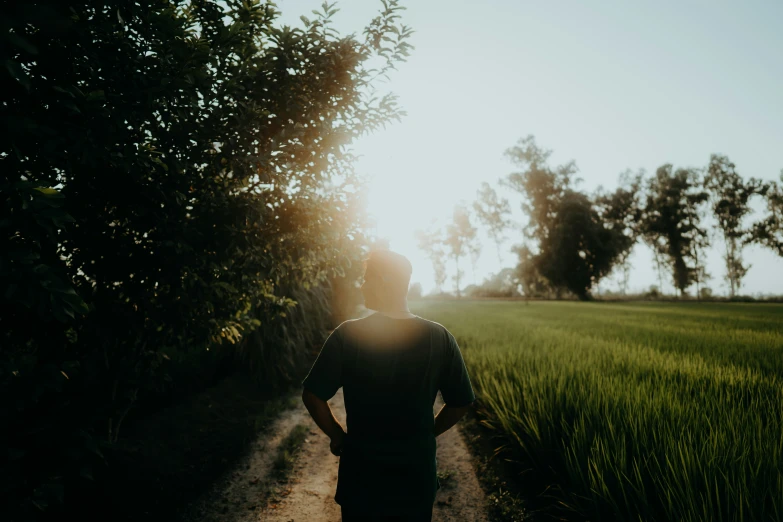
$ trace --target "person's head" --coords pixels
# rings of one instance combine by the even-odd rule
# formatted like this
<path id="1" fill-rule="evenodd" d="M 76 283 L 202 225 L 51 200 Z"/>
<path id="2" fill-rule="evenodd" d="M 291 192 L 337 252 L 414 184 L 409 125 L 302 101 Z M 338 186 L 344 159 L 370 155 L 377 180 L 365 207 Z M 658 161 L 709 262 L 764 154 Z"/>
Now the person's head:
<path id="1" fill-rule="evenodd" d="M 364 281 L 361 287 L 367 309 L 382 310 L 400 306 L 405 303 L 412 271 L 412 266 L 409 260 L 404 256 L 389 250 L 376 250 L 371 252 L 364 262 Z"/>

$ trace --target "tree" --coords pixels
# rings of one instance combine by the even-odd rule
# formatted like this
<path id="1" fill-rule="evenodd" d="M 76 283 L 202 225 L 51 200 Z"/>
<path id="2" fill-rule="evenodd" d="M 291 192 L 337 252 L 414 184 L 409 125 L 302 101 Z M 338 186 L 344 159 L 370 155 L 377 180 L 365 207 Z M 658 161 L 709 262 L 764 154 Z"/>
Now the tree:
<path id="1" fill-rule="evenodd" d="M 506 198 L 499 199 L 496 190 L 484 181 L 477 193 L 478 197 L 473 204 L 473 208 L 479 221 L 486 227 L 490 236 L 495 243 L 497 248 L 498 261 L 502 264 L 502 260 L 500 251 L 501 245 L 505 240 L 504 232 L 510 225 L 510 221 L 507 217 L 510 213 L 510 205 Z"/>
<path id="2" fill-rule="evenodd" d="M 674 172 L 671 163 L 658 168 L 654 177 L 649 180 L 642 219 L 642 233 L 657 253 L 665 258 L 671 268 L 675 287 L 683 295 L 688 286 L 694 283 L 698 284 L 705 278 L 703 249 L 708 245 L 707 231 L 700 226 L 700 208 L 708 199 L 708 194 L 701 189 L 702 184 L 697 171 L 693 169 L 678 169 Z"/>
<path id="3" fill-rule="evenodd" d="M 171 391 L 172 354 L 199 353 L 199 359 L 254 357 L 276 380 L 293 379 L 293 368 L 321 338 L 329 313 L 329 281 L 362 258 L 362 221 L 357 202 L 345 186 L 356 181 L 347 147 L 355 138 L 402 116 L 393 96 L 373 93 L 377 73 L 385 74 L 407 55 L 410 29 L 399 23 L 398 1 L 387 0 L 361 36 L 340 36 L 329 21 L 337 9 L 327 4 L 303 29 L 280 26 L 273 2 L 231 0 L 102 2 L 41 0 L 31 4 L 3 2 L 0 11 L 5 30 L 0 34 L 2 118 L 0 201 L 0 367 L 15 370 L 0 372 L 3 423 L 14 427 L 0 451 L 13 450 L 17 460 L 0 463 L 1 490 L 26 506 L 8 517 L 4 501 L 0 519 L 29 519 L 29 513 L 57 504 L 65 483 L 100 469 L 98 446 L 116 442 L 123 422 L 138 401 Z"/>
<path id="4" fill-rule="evenodd" d="M 735 165 L 725 156 L 713 154 L 710 158 L 707 175 L 703 183 L 709 192 L 713 211 L 724 239 L 725 247 L 724 260 L 726 268 L 725 278 L 730 288 L 730 296 L 734 297 L 741 286 L 741 282 L 751 265 L 743 265 L 742 248 L 753 239 L 753 227 L 743 227 L 743 220 L 751 211 L 749 200 L 755 195 L 764 196 L 769 189 L 769 185 L 754 177 L 745 182 L 736 171 Z"/>
<path id="5" fill-rule="evenodd" d="M 473 284 L 476 284 L 476 270 L 479 258 L 481 254 L 482 248 L 481 244 L 476 235 L 468 242 L 467 247 L 471 263 L 472 277 Z"/>
<path id="6" fill-rule="evenodd" d="M 752 240 L 775 251 L 779 256 L 783 257 L 783 169 L 780 176 L 780 186 L 776 183 L 772 182 L 766 194 L 767 209 L 769 213 L 767 217 L 754 225 L 752 235 Z"/>
<path id="7" fill-rule="evenodd" d="M 423 251 L 432 264 L 435 284 L 438 293 L 442 293 L 442 287 L 446 280 L 447 275 L 446 271 L 444 243 L 443 235 L 441 229 L 433 229 L 429 231 L 419 230 L 415 232 L 419 249 Z"/>
<path id="8" fill-rule="evenodd" d="M 473 286 L 470 293 L 467 294 L 473 297 L 511 297 L 518 296 L 517 288 L 518 280 L 516 274 L 516 270 L 512 268 L 503 268 L 497 274 L 492 274 L 484 280 L 482 284 L 478 286 Z"/>
<path id="9" fill-rule="evenodd" d="M 631 252 L 641 233 L 640 222 L 642 213 L 641 204 L 641 190 L 645 171 L 641 170 L 636 174 L 626 171 L 620 175 L 620 185 L 613 194 L 597 194 L 596 203 L 602 218 L 607 226 L 615 230 L 621 231 L 621 235 L 617 235 L 618 265 L 622 271 L 622 288 L 623 294 L 627 293 L 631 267 L 629 261 Z"/>
<path id="10" fill-rule="evenodd" d="M 584 193 L 568 190 L 559 205 L 550 234 L 542 241 L 540 254 L 536 257 L 539 272 L 556 288 L 566 288 L 581 300 L 590 299 L 590 290 L 599 280 L 609 274 L 623 250 L 627 248 L 627 239 L 621 230 L 607 227 L 589 197 Z"/>
<path id="11" fill-rule="evenodd" d="M 513 247 L 513 252 L 517 254 L 518 262 L 514 270 L 514 275 L 522 287 L 522 292 L 526 298 L 543 296 L 550 293 L 551 287 L 546 279 L 539 273 L 534 261 L 534 255 L 528 246 L 524 244 L 520 244 Z"/>
<path id="12" fill-rule="evenodd" d="M 501 184 L 523 195 L 524 199 L 521 205 L 522 210 L 529 218 L 523 230 L 528 238 L 540 241 L 548 235 L 556 215 L 556 210 L 566 191 L 578 180 L 574 179 L 577 169 L 573 161 L 552 169 L 546 163 L 552 151 L 538 148 L 534 136 L 530 135 L 520 140 L 516 145 L 506 150 L 505 155 L 516 165 L 525 170 L 510 173 Z"/>
<path id="13" fill-rule="evenodd" d="M 454 209 L 451 222 L 447 225 L 446 232 L 446 237 L 444 243 L 455 263 L 455 275 L 453 276 L 455 283 L 457 297 L 461 298 L 461 280 L 464 273 L 460 270 L 459 263 L 461 258 L 475 248 L 475 244 L 476 228 L 471 224 L 469 211 L 464 204 L 457 204 Z"/>
<path id="14" fill-rule="evenodd" d="M 537 251 L 531 259 L 537 273 L 546 279 L 555 291 L 568 290 L 581 299 L 589 299 L 592 286 L 609 272 L 626 246 L 623 237 L 623 230 L 606 226 L 593 201 L 586 195 L 572 188 L 576 167 L 573 161 L 552 169 L 546 164 L 551 152 L 538 148 L 532 136 L 528 136 L 506 152 L 513 162 L 525 170 L 510 174 L 503 183 L 521 193 L 524 197 L 522 208 L 529 218 L 525 231 L 526 236 L 537 243 Z"/>

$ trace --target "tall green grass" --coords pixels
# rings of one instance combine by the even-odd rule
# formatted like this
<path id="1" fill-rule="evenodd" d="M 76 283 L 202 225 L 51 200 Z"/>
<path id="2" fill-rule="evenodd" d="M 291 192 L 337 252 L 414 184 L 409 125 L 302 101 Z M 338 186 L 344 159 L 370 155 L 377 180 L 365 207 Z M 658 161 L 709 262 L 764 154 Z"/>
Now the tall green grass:
<path id="1" fill-rule="evenodd" d="M 783 306 L 755 304 L 553 303 L 555 302 L 413 302 L 413 312 L 446 325 L 459 341 L 479 398 L 510 449 L 542 480 L 550 483 L 559 504 L 595 520 L 760 521 L 783 520 Z"/>

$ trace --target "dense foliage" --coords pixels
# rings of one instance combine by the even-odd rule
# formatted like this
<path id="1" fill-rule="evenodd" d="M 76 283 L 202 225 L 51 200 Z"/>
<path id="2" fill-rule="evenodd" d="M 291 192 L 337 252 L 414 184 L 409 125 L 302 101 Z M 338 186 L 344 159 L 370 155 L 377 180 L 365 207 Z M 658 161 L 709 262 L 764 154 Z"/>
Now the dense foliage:
<path id="1" fill-rule="evenodd" d="M 552 153 L 537 146 L 533 137 L 528 136 L 506 152 L 516 166 L 523 169 L 509 175 L 504 184 L 524 195 L 522 207 L 529 220 L 525 229 L 527 238 L 535 242 L 537 249 L 530 259 L 532 268 L 520 267 L 520 272 L 530 271 L 541 275 L 556 291 L 567 290 L 581 299 L 589 299 L 592 286 L 609 273 L 622 255 L 630 249 L 632 242 L 625 232 L 625 227 L 603 217 L 592 198 L 574 188 L 576 167 L 573 162 L 553 168 L 546 162 Z M 622 213 L 619 209 L 613 210 L 614 200 L 607 200 L 604 205 L 613 215 Z"/>
<path id="2" fill-rule="evenodd" d="M 779 256 L 783 257 L 783 170 L 780 176 L 780 184 L 772 183 L 766 195 L 767 208 L 768 212 L 765 218 L 753 225 L 753 239 L 760 244 L 769 248 L 776 252 Z"/>
<path id="3" fill-rule="evenodd" d="M 277 26 L 274 3 L 235 0 L 62 2 L 48 0 L 3 4 L 0 50 L 5 67 L 0 79 L 2 121 L 0 199 L 0 388 L 1 504 L 28 516 L 61 503 L 67 485 L 92 478 L 103 457 L 101 449 L 117 440 L 124 419 L 135 403 L 171 387 L 172 364 L 192 353 L 206 354 L 195 383 L 214 373 L 220 361 L 238 354 L 271 385 L 283 383 L 300 356 L 333 320 L 328 311 L 334 295 L 332 282 L 349 294 L 356 289 L 340 280 L 347 269 L 356 272 L 364 243 L 360 182 L 351 171 L 350 141 L 400 115 L 392 96 L 376 96 L 371 85 L 407 56 L 409 29 L 399 23 L 399 5 L 389 0 L 361 37 L 341 37 L 329 23 L 335 7 L 327 5 L 302 30 Z"/>
<path id="4" fill-rule="evenodd" d="M 649 180 L 642 223 L 643 234 L 652 238 L 650 243 L 665 260 L 672 270 L 675 287 L 682 293 L 694 282 L 698 283 L 704 279 L 704 257 L 703 250 L 709 245 L 707 231 L 701 224 L 701 207 L 708 199 L 708 193 L 703 190 L 698 172 L 693 169 L 674 169 L 670 163 L 657 168 L 656 175 Z"/>

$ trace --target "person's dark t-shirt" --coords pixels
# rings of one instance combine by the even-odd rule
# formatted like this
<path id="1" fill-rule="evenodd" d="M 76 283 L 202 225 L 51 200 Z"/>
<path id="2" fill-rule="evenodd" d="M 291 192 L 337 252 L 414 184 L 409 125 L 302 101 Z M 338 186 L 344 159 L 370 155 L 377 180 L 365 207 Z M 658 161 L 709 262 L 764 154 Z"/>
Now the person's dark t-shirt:
<path id="1" fill-rule="evenodd" d="M 335 501 L 343 507 L 381 514 L 401 514 L 431 509 L 440 484 L 437 477 L 433 406 L 439 389 L 446 405 L 457 407 L 469 405 L 475 397 L 461 353 L 455 339 L 442 325 L 422 318 L 398 319 L 377 313 L 362 319 L 345 321 L 330 334 L 304 382 L 303 387 L 327 402 L 342 385 L 347 416 L 346 436 L 340 460 Z"/>

